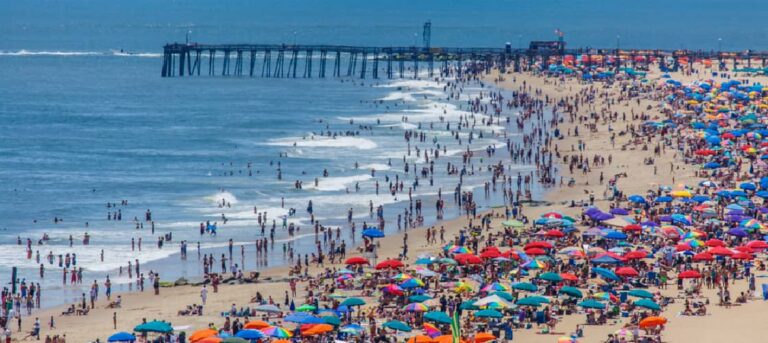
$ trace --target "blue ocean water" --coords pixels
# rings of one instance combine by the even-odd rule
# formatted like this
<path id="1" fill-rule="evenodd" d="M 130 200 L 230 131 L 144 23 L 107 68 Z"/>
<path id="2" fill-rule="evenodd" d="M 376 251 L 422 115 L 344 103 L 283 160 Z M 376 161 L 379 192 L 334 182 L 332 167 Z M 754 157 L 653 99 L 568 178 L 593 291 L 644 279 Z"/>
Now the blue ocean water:
<path id="1" fill-rule="evenodd" d="M 315 203 L 316 217 L 325 223 L 342 222 L 350 206 L 358 216 L 367 217 L 369 200 L 390 205 L 405 199 L 375 195 L 370 170 L 402 177 L 403 131 L 438 121 L 441 116 L 454 121 L 464 114 L 461 101 L 447 101 L 441 85 L 428 80 L 290 79 L 210 78 L 160 79 L 162 44 L 183 40 L 188 32 L 192 41 L 218 43 L 315 43 L 371 45 L 420 45 L 422 21 L 432 19 L 432 46 L 519 46 L 532 39 L 552 39 L 554 27 L 563 30 L 570 45 L 717 49 L 764 49 L 766 29 L 752 24 L 762 18 L 757 1 L 595 2 L 584 4 L 562 1 L 501 1 L 495 2 L 395 1 L 365 3 L 348 1 L 157 1 L 35 0 L 0 3 L 0 231 L 0 278 L 5 278 L 11 265 L 20 267 L 22 276 L 37 281 L 37 264 L 25 257 L 24 248 L 16 245 L 16 237 L 38 239 L 46 232 L 52 240 L 43 246 L 32 246 L 42 255 L 76 253 L 90 280 L 100 278 L 137 257 L 149 268 L 161 269 L 164 259 L 179 250 L 173 245 L 160 250 L 152 247 L 156 239 L 147 228 L 135 231 L 133 219 L 151 208 L 159 233 L 174 232 L 174 243 L 184 238 L 210 249 L 221 249 L 229 236 L 243 243 L 259 237 L 253 208 L 270 213 L 270 220 L 284 214 L 288 207 L 298 208 L 300 214 L 292 219 L 310 235 L 308 218 L 303 210 L 310 199 Z M 60 286 L 60 269 L 47 265 L 49 275 L 42 283 L 67 297 L 76 297 L 80 290 Z M 222 238 L 197 237 L 198 222 L 220 221 L 223 212 L 230 222 L 220 228 Z M 376 127 L 355 137 L 303 139 L 324 129 L 334 131 L 359 130 L 360 123 Z M 106 203 L 127 199 L 122 222 L 108 221 Z M 196 262 L 166 268 L 172 277 L 200 274 Z M 78 242 L 86 231 L 93 236 L 92 245 L 68 247 L 70 234 Z M 502 143 L 505 139 L 491 135 L 475 141 L 474 148 Z M 131 252 L 130 239 L 144 238 L 143 252 Z M 438 186 L 419 189 L 420 196 L 433 200 Z M 313 247 L 313 236 L 294 243 L 306 252 Z M 464 90 L 469 96 L 489 89 L 475 83 Z M 314 188 L 310 185 L 326 168 L 331 175 Z M 446 180 L 435 180 L 450 195 L 455 185 Z M 428 132 L 450 145 L 440 129 Z M 304 190 L 293 190 L 293 181 L 304 180 Z M 456 159 L 462 148 L 449 145 L 449 151 Z M 469 179 L 467 187 L 479 185 L 480 179 Z M 346 193 L 359 182 L 362 191 Z M 224 198 L 232 207 L 218 208 Z M 278 161 L 282 171 L 282 181 L 277 178 Z M 106 261 L 100 262 L 100 250 L 104 249 Z M 63 223 L 53 224 L 53 217 L 63 218 Z M 277 255 L 270 263 L 281 263 Z M 503 128 L 491 128 L 498 135 Z"/>

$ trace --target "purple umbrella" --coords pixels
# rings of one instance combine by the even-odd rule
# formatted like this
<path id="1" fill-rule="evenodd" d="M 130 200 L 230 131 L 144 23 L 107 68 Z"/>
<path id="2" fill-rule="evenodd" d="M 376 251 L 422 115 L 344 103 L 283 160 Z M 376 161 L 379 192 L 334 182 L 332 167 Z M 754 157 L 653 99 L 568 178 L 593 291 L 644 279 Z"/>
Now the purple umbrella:
<path id="1" fill-rule="evenodd" d="M 747 232 L 742 229 L 738 228 L 732 228 L 726 233 L 737 237 L 745 237 L 748 235 Z"/>
<path id="2" fill-rule="evenodd" d="M 628 211 L 622 208 L 614 208 L 610 210 L 610 213 L 616 215 L 628 215 L 629 213 Z"/>

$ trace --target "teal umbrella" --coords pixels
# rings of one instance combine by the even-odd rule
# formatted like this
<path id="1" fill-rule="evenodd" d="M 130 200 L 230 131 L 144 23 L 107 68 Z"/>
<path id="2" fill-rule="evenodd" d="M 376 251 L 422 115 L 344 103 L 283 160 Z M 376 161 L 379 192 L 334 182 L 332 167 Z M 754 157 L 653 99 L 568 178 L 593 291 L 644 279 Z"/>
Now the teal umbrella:
<path id="1" fill-rule="evenodd" d="M 538 276 L 540 279 L 552 282 L 560 282 L 564 279 L 557 273 L 551 272 L 547 272 Z"/>
<path id="2" fill-rule="evenodd" d="M 599 309 L 603 309 L 607 306 L 605 304 L 593 299 L 589 299 L 578 303 L 577 305 L 581 307 L 588 308 Z"/>
<path id="3" fill-rule="evenodd" d="M 628 295 L 641 298 L 645 298 L 650 299 L 654 297 L 654 295 L 650 292 L 646 290 L 640 289 L 636 289 L 628 291 Z"/>
<path id="4" fill-rule="evenodd" d="M 474 316 L 480 318 L 502 318 L 503 316 L 504 315 L 500 312 L 492 309 L 488 309 L 484 310 L 478 311 L 474 313 Z"/>
<path id="5" fill-rule="evenodd" d="M 335 326 L 339 326 L 340 324 L 340 319 L 336 316 L 325 316 L 321 317 L 325 323 Z"/>
<path id="6" fill-rule="evenodd" d="M 441 323 L 448 324 L 452 323 L 451 319 L 446 313 L 438 311 L 431 311 L 424 314 L 424 319 L 427 320 Z"/>
<path id="7" fill-rule="evenodd" d="M 660 305 L 649 299 L 640 299 L 632 303 L 636 306 L 641 307 L 653 310 L 660 311 L 661 309 Z"/>
<path id="8" fill-rule="evenodd" d="M 519 299 L 516 303 L 517 305 L 524 306 L 538 306 L 542 304 L 543 303 L 549 303 L 549 300 L 543 297 L 539 296 L 529 296 L 531 297 L 527 297 Z"/>
<path id="9" fill-rule="evenodd" d="M 514 301 L 514 298 L 510 293 L 501 291 L 498 291 L 493 293 L 489 294 L 491 295 L 496 295 L 503 299 L 511 302 Z"/>
<path id="10" fill-rule="evenodd" d="M 474 299 L 473 300 L 465 301 L 460 304 L 459 308 L 463 310 L 477 310 L 480 308 L 474 305 L 474 303 L 478 300 Z"/>
<path id="11" fill-rule="evenodd" d="M 359 298 L 353 297 L 346 299 L 340 303 L 341 306 L 345 306 L 349 307 L 356 306 L 361 306 L 366 304 L 367 303 L 363 300 Z"/>
<path id="12" fill-rule="evenodd" d="M 428 265 L 434 263 L 433 259 L 428 257 L 424 258 L 420 258 L 415 261 L 415 264 L 420 265 Z"/>
<path id="13" fill-rule="evenodd" d="M 583 296 L 582 292 L 578 289 L 574 287 L 570 286 L 565 286 L 560 289 L 558 293 L 560 294 L 564 294 L 573 297 L 578 298 L 582 298 Z"/>
<path id="14" fill-rule="evenodd" d="M 423 302 L 432 299 L 430 296 L 424 295 L 413 295 L 408 298 L 409 303 L 410 302 Z"/>
<path id="15" fill-rule="evenodd" d="M 148 332 L 165 333 L 169 333 L 173 331 L 171 324 L 163 321 L 159 321 L 155 320 L 156 321 L 152 321 L 138 325 L 134 329 L 134 331 L 139 332 Z"/>
<path id="16" fill-rule="evenodd" d="M 404 332 L 411 332 L 412 328 L 402 321 L 392 320 L 383 324 L 383 326 L 390 329 L 399 331 Z"/>
<path id="17" fill-rule="evenodd" d="M 531 283 L 527 282 L 519 282 L 517 283 L 513 283 L 512 286 L 513 289 L 525 291 L 534 292 L 538 290 L 537 286 Z"/>

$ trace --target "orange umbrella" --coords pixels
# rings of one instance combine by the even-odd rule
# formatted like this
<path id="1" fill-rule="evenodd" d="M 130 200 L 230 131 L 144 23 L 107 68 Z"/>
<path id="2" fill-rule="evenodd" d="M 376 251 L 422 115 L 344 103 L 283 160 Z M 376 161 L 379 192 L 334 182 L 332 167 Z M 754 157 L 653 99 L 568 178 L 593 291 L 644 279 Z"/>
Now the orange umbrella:
<path id="1" fill-rule="evenodd" d="M 480 332 L 482 333 L 477 333 L 474 338 L 475 343 L 481 343 L 489 341 L 491 341 L 497 338 L 497 337 L 490 333 L 486 332 Z"/>
<path id="2" fill-rule="evenodd" d="M 452 343 L 453 341 L 453 336 L 451 335 L 442 335 L 435 338 L 434 339 L 435 343 Z M 465 340 L 461 339 L 460 342 L 463 343 L 469 343 Z"/>
<path id="3" fill-rule="evenodd" d="M 189 341 L 194 343 L 204 339 L 212 336 L 216 336 L 218 333 L 217 331 L 209 328 L 204 329 L 198 330 L 192 333 L 189 337 Z"/>
<path id="4" fill-rule="evenodd" d="M 277 339 L 279 340 L 274 340 L 270 342 L 272 343 L 291 343 L 291 341 L 284 339 Z"/>
<path id="5" fill-rule="evenodd" d="M 195 343 L 221 343 L 222 341 L 222 339 L 218 337 L 214 336 L 210 336 L 210 337 L 205 338 L 198 341 Z"/>
<path id="6" fill-rule="evenodd" d="M 653 316 L 649 317 L 647 317 L 641 320 L 639 324 L 639 327 L 644 329 L 663 325 L 667 322 L 667 319 L 663 317 Z"/>
<path id="7" fill-rule="evenodd" d="M 430 337 L 425 335 L 424 335 L 418 335 L 412 337 L 408 339 L 407 343 L 434 343 L 437 342 Z"/>
<path id="8" fill-rule="evenodd" d="M 332 331 L 333 331 L 334 327 L 332 325 L 326 324 L 317 324 L 306 330 L 302 332 L 302 336 L 310 336 L 322 334 Z"/>
<path id="9" fill-rule="evenodd" d="M 269 323 L 259 320 L 254 320 L 256 321 L 251 321 L 245 324 L 244 328 L 247 329 L 254 329 L 258 330 L 271 326 Z"/>

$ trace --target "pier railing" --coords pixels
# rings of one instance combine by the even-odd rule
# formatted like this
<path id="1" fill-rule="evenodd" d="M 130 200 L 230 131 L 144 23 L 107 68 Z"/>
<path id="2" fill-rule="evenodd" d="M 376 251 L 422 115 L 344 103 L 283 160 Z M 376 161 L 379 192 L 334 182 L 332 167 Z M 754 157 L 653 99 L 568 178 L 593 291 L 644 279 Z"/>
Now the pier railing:
<path id="1" fill-rule="evenodd" d="M 263 77 L 272 78 L 353 77 L 392 78 L 419 77 L 421 71 L 431 78 L 437 72 L 446 72 L 453 65 L 453 72 L 460 74 L 466 72 L 490 71 L 494 66 L 504 70 L 508 68 L 518 71 L 537 62 L 562 63 L 566 55 L 599 55 L 605 63 L 610 60 L 613 67 L 642 65 L 654 60 L 669 64 L 670 69 L 678 69 L 682 57 L 688 60 L 682 62 L 691 64 L 698 59 L 711 59 L 723 63 L 729 59 L 735 67 L 743 59 L 750 68 L 753 60 L 765 67 L 768 52 L 722 52 L 695 50 L 602 49 L 549 49 L 543 48 L 513 49 L 508 45 L 501 48 L 460 48 L 380 47 L 333 45 L 244 44 L 222 44 L 175 43 L 165 45 L 161 77 L 188 76 L 201 76 L 204 62 L 208 64 L 206 75 Z"/>

